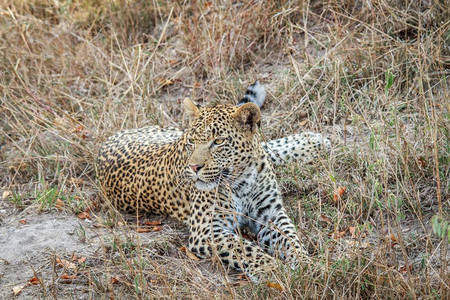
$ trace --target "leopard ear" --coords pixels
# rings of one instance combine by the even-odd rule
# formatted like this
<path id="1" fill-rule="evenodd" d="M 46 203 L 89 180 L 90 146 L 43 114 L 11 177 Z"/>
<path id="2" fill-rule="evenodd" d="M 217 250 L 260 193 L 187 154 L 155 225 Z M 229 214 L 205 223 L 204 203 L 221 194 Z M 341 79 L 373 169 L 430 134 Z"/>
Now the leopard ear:
<path id="1" fill-rule="evenodd" d="M 247 103 L 237 108 L 233 115 L 233 116 L 244 129 L 252 134 L 254 134 L 260 124 L 261 119 L 261 115 L 259 107 L 253 103 Z"/>
<path id="2" fill-rule="evenodd" d="M 197 106 L 188 98 L 185 98 L 183 102 L 184 109 L 189 118 L 192 118 L 198 115 L 199 114 L 199 110 Z"/>

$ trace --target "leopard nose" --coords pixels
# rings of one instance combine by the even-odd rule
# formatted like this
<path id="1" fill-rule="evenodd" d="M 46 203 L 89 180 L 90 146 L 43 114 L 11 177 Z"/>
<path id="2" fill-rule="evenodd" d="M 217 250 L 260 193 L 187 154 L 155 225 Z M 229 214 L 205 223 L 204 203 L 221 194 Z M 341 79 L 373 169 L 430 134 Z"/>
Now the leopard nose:
<path id="1" fill-rule="evenodd" d="M 203 168 L 204 165 L 189 165 L 189 166 L 193 171 L 197 173 L 201 168 Z"/>

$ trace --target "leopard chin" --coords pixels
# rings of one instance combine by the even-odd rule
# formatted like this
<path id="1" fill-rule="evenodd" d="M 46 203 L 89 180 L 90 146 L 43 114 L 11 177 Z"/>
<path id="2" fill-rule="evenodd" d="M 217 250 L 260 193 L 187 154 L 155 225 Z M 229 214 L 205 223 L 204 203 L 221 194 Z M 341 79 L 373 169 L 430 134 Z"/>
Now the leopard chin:
<path id="1" fill-rule="evenodd" d="M 216 187 L 217 189 L 218 184 L 214 182 L 206 182 L 199 179 L 195 181 L 195 185 L 198 190 L 205 191 L 210 191 L 215 189 Z"/>

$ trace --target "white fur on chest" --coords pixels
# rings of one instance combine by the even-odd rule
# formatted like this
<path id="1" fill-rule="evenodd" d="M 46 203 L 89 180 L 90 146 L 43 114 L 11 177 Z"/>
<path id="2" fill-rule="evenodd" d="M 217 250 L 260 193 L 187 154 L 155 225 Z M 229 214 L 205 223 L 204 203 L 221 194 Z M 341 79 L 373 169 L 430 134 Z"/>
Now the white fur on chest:
<path id="1" fill-rule="evenodd" d="M 249 202 L 253 199 L 252 195 L 256 190 L 258 185 L 257 184 L 258 173 L 256 168 L 253 168 L 244 173 L 238 183 L 233 188 L 232 197 L 233 205 L 233 209 L 235 213 L 235 222 L 237 219 L 237 226 L 242 226 L 248 222 L 247 218 L 248 212 L 247 210 L 249 206 Z"/>

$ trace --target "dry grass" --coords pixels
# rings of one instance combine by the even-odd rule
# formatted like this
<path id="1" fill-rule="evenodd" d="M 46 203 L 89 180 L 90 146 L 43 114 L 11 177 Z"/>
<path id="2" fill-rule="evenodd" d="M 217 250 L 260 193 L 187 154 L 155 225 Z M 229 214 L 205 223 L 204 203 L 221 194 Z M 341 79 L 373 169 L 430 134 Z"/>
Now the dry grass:
<path id="1" fill-rule="evenodd" d="M 241 286 L 225 278 L 220 268 L 208 262 L 193 262 L 177 249 L 185 242 L 186 229 L 168 221 L 162 234 L 135 234 L 119 228 L 120 218 L 110 209 L 99 210 L 97 223 L 111 228 L 114 238 L 103 243 L 104 252 L 84 266 L 78 286 L 94 298 L 279 298 L 314 298 L 449 299 L 448 251 L 450 211 L 449 126 L 450 13 L 447 1 L 360 0 L 300 1 L 175 1 L 171 2 L 134 0 L 87 1 L 17 0 L 0 2 L 0 125 L 0 182 L 3 191 L 12 192 L 2 205 L 33 211 L 53 211 L 57 199 L 62 199 L 69 213 L 81 212 L 96 195 L 94 160 L 99 145 L 115 131 L 155 124 L 168 125 L 181 124 L 180 100 L 187 95 L 201 104 L 236 103 L 248 84 L 259 77 L 268 89 L 268 99 L 263 111 L 265 135 L 272 138 L 303 130 L 323 132 L 330 136 L 333 146 L 332 154 L 322 161 L 306 167 L 290 166 L 278 170 L 290 211 L 297 222 L 314 263 L 293 274 L 281 270 L 274 281 L 283 286 L 283 291 L 263 284 Z M 35 293 L 42 297 L 76 297 L 68 289 L 43 284 Z M 342 201 L 333 202 L 333 193 L 340 186 L 348 187 Z M 119 283 L 111 284 L 112 277 L 120 279 Z"/>

